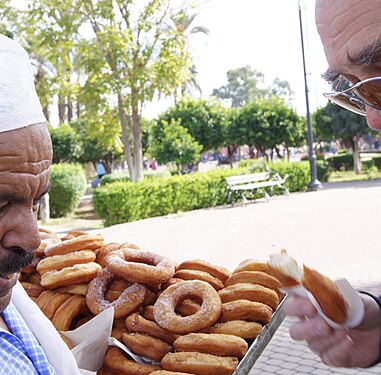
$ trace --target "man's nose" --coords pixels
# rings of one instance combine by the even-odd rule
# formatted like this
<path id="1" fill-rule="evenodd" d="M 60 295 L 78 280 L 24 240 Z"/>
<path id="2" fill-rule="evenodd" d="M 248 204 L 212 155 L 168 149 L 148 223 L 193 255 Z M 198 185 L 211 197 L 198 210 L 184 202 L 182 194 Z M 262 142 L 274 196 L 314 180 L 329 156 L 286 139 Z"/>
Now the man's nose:
<path id="1" fill-rule="evenodd" d="M 381 111 L 373 108 L 369 106 L 366 106 L 366 119 L 369 127 L 375 130 L 380 131 L 381 131 Z"/>
<path id="2" fill-rule="evenodd" d="M 27 251 L 32 251 L 38 248 L 41 242 L 40 235 L 38 228 L 36 214 L 31 210 L 29 211 L 24 211 L 20 212 L 11 224 L 8 231 L 3 235 L 1 242 L 4 248 L 19 247 Z"/>

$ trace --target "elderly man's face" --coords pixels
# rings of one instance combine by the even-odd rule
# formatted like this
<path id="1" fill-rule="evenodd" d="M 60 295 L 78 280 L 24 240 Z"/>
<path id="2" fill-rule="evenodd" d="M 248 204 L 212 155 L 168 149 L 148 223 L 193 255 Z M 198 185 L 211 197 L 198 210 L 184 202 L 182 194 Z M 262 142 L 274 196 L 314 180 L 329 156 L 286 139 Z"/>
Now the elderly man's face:
<path id="1" fill-rule="evenodd" d="M 336 74 L 341 75 L 353 83 L 369 78 L 377 76 L 381 76 L 381 2 L 378 0 L 316 0 L 316 24 L 323 43 L 331 74 L 331 80 Z M 367 121 L 370 127 L 381 131 L 381 111 L 376 110 L 367 106 L 366 111 Z"/>
<path id="2" fill-rule="evenodd" d="M 40 245 L 40 238 L 37 225 L 37 212 L 40 198 L 46 193 L 49 188 L 50 167 L 52 155 L 52 148 L 49 134 L 45 125 L 39 124 L 8 132 L 0 133 L 0 313 L 8 305 L 11 295 L 11 290 L 17 280 L 17 273 L 33 259 L 33 251 Z"/>

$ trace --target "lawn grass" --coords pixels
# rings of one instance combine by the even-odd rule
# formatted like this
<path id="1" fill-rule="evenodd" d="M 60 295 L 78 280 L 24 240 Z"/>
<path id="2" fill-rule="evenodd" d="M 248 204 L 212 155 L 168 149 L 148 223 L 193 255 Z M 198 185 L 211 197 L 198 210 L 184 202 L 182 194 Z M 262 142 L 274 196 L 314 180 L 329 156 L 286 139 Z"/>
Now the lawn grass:
<path id="1" fill-rule="evenodd" d="M 377 171 L 362 172 L 356 175 L 354 171 L 335 171 L 337 172 L 332 172 L 329 177 L 328 182 L 339 182 L 354 181 L 369 180 L 381 178 L 381 172 Z"/>

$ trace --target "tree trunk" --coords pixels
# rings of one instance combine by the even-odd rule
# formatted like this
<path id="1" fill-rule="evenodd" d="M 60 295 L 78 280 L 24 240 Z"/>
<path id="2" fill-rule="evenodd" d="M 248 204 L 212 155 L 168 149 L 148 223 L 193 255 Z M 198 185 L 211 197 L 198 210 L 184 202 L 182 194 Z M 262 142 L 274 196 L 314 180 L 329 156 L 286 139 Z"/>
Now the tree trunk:
<path id="1" fill-rule="evenodd" d="M 139 113 L 139 107 L 138 109 L 139 104 L 136 93 L 136 90 L 133 86 L 131 89 L 131 96 L 132 118 L 132 131 L 134 144 L 135 178 L 137 178 L 133 181 L 139 181 L 143 180 L 144 176 L 143 171 L 143 159 L 142 142 L 141 121 L 141 117 Z"/>
<path id="2" fill-rule="evenodd" d="M 41 198 L 40 203 L 40 211 L 41 223 L 44 224 L 48 223 L 50 219 L 50 213 L 49 198 L 49 194 L 46 194 Z"/>
<path id="3" fill-rule="evenodd" d="M 128 167 L 131 181 L 136 181 L 135 171 L 134 164 L 133 156 L 131 151 L 130 142 L 130 132 L 129 125 L 127 122 L 127 117 L 123 103 L 123 99 L 121 93 L 118 93 L 118 111 L 121 124 L 122 128 L 122 136 L 124 148 L 124 152 Z"/>
<path id="4" fill-rule="evenodd" d="M 354 168 L 355 174 L 359 174 L 361 172 L 362 166 L 361 160 L 360 157 L 359 148 L 358 146 L 359 138 L 358 136 L 354 136 L 353 139 L 353 150 L 354 164 Z"/>
<path id="5" fill-rule="evenodd" d="M 64 101 L 64 98 L 60 95 L 58 95 L 58 109 L 59 123 L 61 124 L 65 122 L 66 118 L 66 105 Z"/>

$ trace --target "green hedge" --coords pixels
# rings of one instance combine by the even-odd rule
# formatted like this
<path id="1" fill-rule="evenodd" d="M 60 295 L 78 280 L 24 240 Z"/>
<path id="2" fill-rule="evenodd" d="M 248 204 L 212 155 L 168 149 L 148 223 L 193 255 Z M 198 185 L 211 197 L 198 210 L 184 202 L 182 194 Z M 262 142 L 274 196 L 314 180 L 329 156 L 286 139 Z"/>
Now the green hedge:
<path id="1" fill-rule="evenodd" d="M 332 169 L 332 170 L 337 171 L 344 171 L 353 170 L 354 168 L 354 162 L 353 155 L 351 154 L 340 154 L 338 155 L 332 156 L 327 158 L 327 161 Z"/>
<path id="2" fill-rule="evenodd" d="M 101 179 L 101 185 L 105 185 L 110 183 L 121 182 L 129 182 L 130 180 L 130 176 L 128 172 L 122 172 L 124 173 L 105 174 Z M 146 170 L 148 171 L 144 171 L 144 178 L 147 179 L 166 177 L 170 176 L 172 174 L 167 170 L 155 170 L 157 171 L 150 170 Z"/>
<path id="3" fill-rule="evenodd" d="M 50 214 L 52 218 L 63 217 L 74 211 L 78 204 L 86 189 L 86 179 L 85 172 L 81 165 L 77 164 L 69 164 L 64 163 L 60 164 L 53 164 L 51 167 L 51 180 L 52 186 L 49 194 L 50 210 Z"/>
<path id="4" fill-rule="evenodd" d="M 251 173 L 249 168 L 240 168 L 235 170 L 228 169 L 220 170 L 213 170 L 206 173 L 196 173 L 157 179 L 148 179 L 138 183 L 126 182 L 117 182 L 100 187 L 94 190 L 93 200 L 95 209 L 100 218 L 104 220 L 106 226 L 131 221 L 174 213 L 181 211 L 187 211 L 202 208 L 212 207 L 229 203 L 225 177 L 238 174 Z M 270 164 L 271 169 L 283 176 L 287 173 L 289 177 L 287 184 L 290 191 L 300 191 L 305 190 L 309 181 L 309 162 L 293 163 L 284 163 Z M 237 195 L 232 200 L 240 200 Z M 275 190 L 275 195 L 279 192 Z"/>

